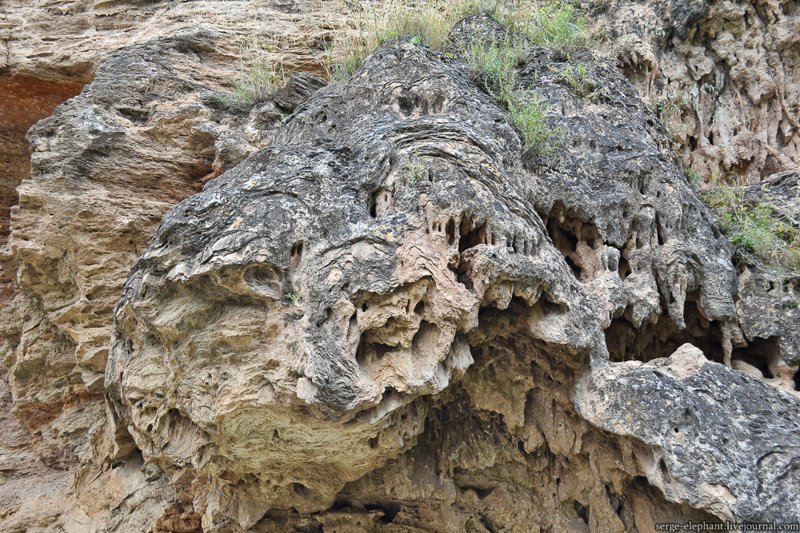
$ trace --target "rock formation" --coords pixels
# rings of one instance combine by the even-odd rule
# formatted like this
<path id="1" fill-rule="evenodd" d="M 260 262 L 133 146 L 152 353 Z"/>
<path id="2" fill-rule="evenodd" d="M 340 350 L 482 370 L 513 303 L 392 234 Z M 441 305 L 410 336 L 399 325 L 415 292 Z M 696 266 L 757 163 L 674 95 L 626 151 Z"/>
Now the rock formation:
<path id="1" fill-rule="evenodd" d="M 706 178 L 757 181 L 773 173 L 797 168 L 800 164 L 800 141 L 798 137 L 800 109 L 800 13 L 794 0 L 660 0 L 641 3 L 611 0 L 593 3 L 597 25 L 626 75 L 635 85 L 645 101 L 657 109 L 660 118 L 668 128 L 684 163 Z"/>
<path id="2" fill-rule="evenodd" d="M 658 81 L 669 65 L 693 65 L 682 55 L 693 37 L 705 49 L 731 49 L 724 30 L 708 33 L 724 13 L 739 13 L 756 40 L 758 61 L 779 57 L 787 80 L 797 76 L 787 31 L 797 16 L 789 4 L 774 3 L 761 27 L 731 3 L 670 3 L 654 81 L 642 82 L 635 60 L 624 65 L 590 50 L 563 52 L 530 46 L 518 71 L 518 90 L 545 99 L 555 146 L 541 154 L 527 147 L 507 111 L 486 93 L 482 78 L 465 66 L 455 45 L 445 55 L 402 37 L 383 43 L 351 79 L 328 84 L 308 73 L 293 75 L 272 99 L 244 111 L 228 105 L 222 93 L 237 38 L 252 25 L 245 2 L 221 6 L 165 2 L 132 9 L 124 25 L 120 3 L 65 7 L 64 25 L 110 10 L 108 53 L 78 38 L 62 57 L 24 23 L 17 40 L 45 48 L 39 65 L 7 53 L 7 87 L 33 72 L 56 80 L 25 116 L 2 115 L 19 148 L 19 133 L 77 87 L 64 85 L 65 65 L 91 64 L 76 78 L 90 84 L 30 130 L 31 160 L 17 156 L 5 188 L 19 191 L 3 263 L 2 380 L 0 526 L 3 530 L 126 531 L 653 531 L 658 522 L 795 521 L 800 514 L 795 494 L 800 477 L 797 308 L 796 281 L 759 264 L 733 264 L 731 246 L 687 180 L 673 143 L 709 173 L 735 168 L 749 180 L 797 165 L 789 81 L 732 114 L 731 99 L 740 87 L 730 59 L 712 64 L 723 80 L 712 108 L 697 108 L 696 128 L 725 128 L 739 120 L 751 125 L 741 135 L 767 135 L 751 156 L 724 134 L 716 150 L 699 149 L 679 132 L 694 119 L 663 120 L 645 103 L 673 89 Z M 784 218 L 797 225 L 797 173 L 789 170 L 748 188 L 746 194 L 769 199 Z M 454 27 L 451 43 L 485 39 L 503 28 L 478 15 Z M 552 73 L 581 64 L 594 90 L 584 93 Z M 267 11 L 279 21 L 310 6 L 278 1 Z M 295 66 L 310 65 L 323 50 L 312 47 L 295 56 Z M 206 9 L 221 16 L 206 27 L 188 28 Z M 610 35 L 629 21 L 621 15 L 608 24 Z M 626 13 L 630 5 L 610 3 L 605 12 Z M 158 24 L 173 29 L 171 36 L 154 37 Z M 665 9 L 655 0 L 636 9 Z M 766 3 L 750 6 L 763 18 Z"/>

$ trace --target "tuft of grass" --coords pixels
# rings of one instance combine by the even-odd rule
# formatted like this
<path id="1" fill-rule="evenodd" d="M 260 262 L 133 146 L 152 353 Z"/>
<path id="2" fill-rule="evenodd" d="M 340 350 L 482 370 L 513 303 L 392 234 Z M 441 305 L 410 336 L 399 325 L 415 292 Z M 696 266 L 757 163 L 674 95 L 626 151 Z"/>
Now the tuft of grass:
<path id="1" fill-rule="evenodd" d="M 425 175 L 426 171 L 426 167 L 424 161 L 420 158 L 416 152 L 415 152 L 409 161 L 408 168 L 408 178 L 411 183 L 415 184 L 419 182 Z"/>
<path id="2" fill-rule="evenodd" d="M 557 74 L 570 88 L 577 95 L 586 98 L 595 90 L 595 84 L 586 65 L 581 62 L 576 65 L 568 64 L 558 70 Z"/>
<path id="3" fill-rule="evenodd" d="M 517 90 L 517 67 L 526 59 L 528 43 L 565 49 L 588 45 L 592 42 L 585 30 L 585 20 L 579 17 L 571 4 L 559 2 L 540 2 L 517 0 L 436 0 L 400 1 L 381 0 L 376 3 L 365 2 L 349 29 L 341 32 L 327 52 L 327 73 L 332 80 L 342 80 L 351 77 L 363 64 L 368 54 L 384 41 L 393 37 L 408 36 L 414 45 L 424 45 L 444 52 L 448 42 L 448 35 L 453 25 L 466 16 L 484 12 L 506 26 L 518 36 L 495 42 L 473 42 L 461 51 L 464 61 L 480 76 L 487 91 L 499 103 L 506 106 L 526 145 L 540 155 L 552 149 L 558 134 L 546 125 L 547 105 L 536 92 L 527 94 Z M 593 87 L 586 66 L 580 65 L 566 73 L 567 82 L 581 93 L 588 93 Z"/>
<path id="4" fill-rule="evenodd" d="M 586 19 L 578 15 L 573 5 L 562 1 L 538 3 L 516 0 L 508 9 L 504 11 L 500 21 L 513 31 L 526 36 L 532 44 L 540 46 L 567 49 L 592 46 L 595 42 L 586 29 Z"/>
<path id="5" fill-rule="evenodd" d="M 505 102 L 514 123 L 521 132 L 524 143 L 538 155 L 548 154 L 557 144 L 557 132 L 548 126 L 546 119 L 547 105 L 536 92 L 527 95 L 521 93 L 515 93 Z"/>
<path id="6" fill-rule="evenodd" d="M 231 93 L 218 97 L 222 102 L 231 107 L 244 108 L 249 108 L 270 98 L 279 85 L 286 82 L 286 74 L 282 64 L 271 61 L 268 56 L 268 46 L 263 43 L 243 41 L 239 48 L 239 72 L 237 76 L 229 79 L 232 89 Z"/>
<path id="7" fill-rule="evenodd" d="M 465 0 L 450 2 L 442 0 L 426 0 L 419 2 L 393 2 L 384 0 L 376 4 L 364 1 L 350 22 L 351 26 L 340 31 L 327 52 L 327 71 L 330 78 L 334 80 L 348 79 L 362 66 L 367 56 L 378 46 L 386 40 L 396 37 L 409 36 L 414 45 L 426 45 L 438 50 L 444 49 L 450 29 L 465 13 L 482 3 L 475 0 Z"/>
<path id="8" fill-rule="evenodd" d="M 522 42 L 511 38 L 500 41 L 483 42 L 474 41 L 467 46 L 463 53 L 464 60 L 473 71 L 479 74 L 486 89 L 494 98 L 504 103 L 512 96 L 517 80 L 517 68 L 527 55 Z"/>
<path id="9" fill-rule="evenodd" d="M 755 255 L 770 266 L 800 275 L 800 229 L 783 220 L 776 214 L 773 206 L 766 202 L 749 203 L 744 199 L 742 191 L 733 187 L 715 185 L 701 195 L 705 202 L 720 213 L 723 231 L 742 256 Z"/>
<path id="10" fill-rule="evenodd" d="M 534 92 L 527 94 L 516 89 L 517 79 L 517 68 L 524 60 L 527 54 L 523 42 L 512 39 L 506 39 L 501 41 L 485 42 L 472 42 L 463 52 L 465 62 L 480 76 L 487 91 L 496 101 L 507 108 L 514 124 L 520 131 L 524 143 L 537 155 L 543 155 L 551 151 L 556 144 L 557 132 L 548 126 L 546 121 L 547 105 L 538 93 Z"/>
<path id="11" fill-rule="evenodd" d="M 693 190 L 698 191 L 701 183 L 702 183 L 702 177 L 697 171 L 690 167 L 688 167 L 685 172 L 688 179 L 689 183 Z"/>
<path id="12" fill-rule="evenodd" d="M 294 304 L 297 304 L 303 301 L 302 297 L 299 293 L 293 292 L 289 292 L 285 294 L 285 299 Z"/>
<path id="13" fill-rule="evenodd" d="M 327 54 L 327 71 L 331 79 L 338 80 L 350 78 L 362 65 L 368 54 L 384 41 L 393 37 L 410 36 L 414 44 L 427 46 L 444 52 L 451 28 L 464 17 L 480 13 L 484 13 L 506 26 L 512 31 L 526 38 L 531 44 L 566 49 L 592 45 L 593 40 L 586 31 L 586 20 L 579 17 L 573 5 L 563 2 L 551 2 L 524 0 L 381 0 L 376 1 L 361 0 L 360 7 L 350 21 L 350 26 L 340 30 Z"/>

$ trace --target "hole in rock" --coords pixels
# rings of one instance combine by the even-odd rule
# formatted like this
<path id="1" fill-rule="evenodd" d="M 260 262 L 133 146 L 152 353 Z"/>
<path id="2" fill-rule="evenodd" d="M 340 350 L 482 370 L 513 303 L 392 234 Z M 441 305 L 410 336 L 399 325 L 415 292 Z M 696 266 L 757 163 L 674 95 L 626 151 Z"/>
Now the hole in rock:
<path id="1" fill-rule="evenodd" d="M 475 224 L 470 217 L 465 217 L 461 222 L 460 226 L 459 253 L 462 253 L 468 249 L 483 244 L 488 244 L 488 240 L 486 224 Z"/>
<path id="2" fill-rule="evenodd" d="M 375 511 L 382 511 L 384 515 L 379 518 L 382 524 L 389 524 L 393 522 L 401 510 L 401 505 L 389 502 L 383 503 L 371 503 L 364 506 L 366 510 Z"/>
<path id="3" fill-rule="evenodd" d="M 631 269 L 628 260 L 621 254 L 618 264 L 618 272 L 621 279 L 624 281 L 631 272 Z"/>
<path id="4" fill-rule="evenodd" d="M 555 247 L 560 251 L 576 278 L 582 281 L 586 281 L 592 271 L 596 270 L 601 266 L 595 264 L 598 260 L 591 252 L 604 242 L 597 228 L 594 224 L 566 214 L 563 204 L 557 203 L 552 209 L 546 223 L 547 231 Z"/>
<path id="5" fill-rule="evenodd" d="M 382 359 L 385 355 L 393 350 L 393 347 L 378 343 L 371 343 L 366 340 L 366 335 L 370 332 L 364 332 L 361 336 L 356 352 L 356 361 L 362 369 L 368 367 L 373 363 Z"/>
<path id="6" fill-rule="evenodd" d="M 420 324 L 418 330 L 412 340 L 412 346 L 415 352 L 420 353 L 428 353 L 434 350 L 439 334 L 439 328 L 436 326 L 424 320 Z"/>
<path id="7" fill-rule="evenodd" d="M 293 491 L 297 494 L 301 496 L 307 496 L 310 494 L 310 490 L 304 485 L 300 483 L 292 483 L 291 487 Z"/>
<path id="8" fill-rule="evenodd" d="M 723 363 L 724 357 L 721 345 L 722 335 L 718 322 L 708 322 L 698 311 L 693 295 L 687 295 L 684 317 L 687 328 L 681 331 L 666 314 L 660 315 L 655 323 L 645 321 L 638 329 L 624 316 L 613 319 L 605 333 L 606 343 L 611 360 L 617 362 L 635 360 L 646 362 L 657 358 L 668 357 L 684 343 L 691 343 L 702 351 L 709 360 Z"/>
<path id="9" fill-rule="evenodd" d="M 779 339 L 776 335 L 768 338 L 755 338 L 750 342 L 748 346 L 734 348 L 732 352 L 732 360 L 740 360 L 756 368 L 768 379 L 775 377 L 771 367 L 777 364 L 780 359 L 780 350 Z"/>
<path id="10" fill-rule="evenodd" d="M 376 218 L 377 216 L 375 197 L 374 195 L 371 195 L 368 205 L 368 210 L 369 214 L 372 218 Z"/>
<path id="11" fill-rule="evenodd" d="M 589 523 L 589 510 L 583 505 L 579 501 L 574 501 L 573 506 L 576 513 L 586 525 Z"/>
<path id="12" fill-rule="evenodd" d="M 454 245 L 456 236 L 455 233 L 455 221 L 451 218 L 448 222 L 446 226 L 446 233 L 448 240 L 448 245 Z"/>
<path id="13" fill-rule="evenodd" d="M 301 262 L 304 249 L 304 245 L 303 241 L 299 241 L 292 246 L 291 251 L 291 266 L 292 270 L 296 270 Z"/>
<path id="14" fill-rule="evenodd" d="M 658 467 L 661 473 L 665 478 L 669 478 L 669 473 L 667 467 L 663 458 L 661 458 L 658 463 Z"/>

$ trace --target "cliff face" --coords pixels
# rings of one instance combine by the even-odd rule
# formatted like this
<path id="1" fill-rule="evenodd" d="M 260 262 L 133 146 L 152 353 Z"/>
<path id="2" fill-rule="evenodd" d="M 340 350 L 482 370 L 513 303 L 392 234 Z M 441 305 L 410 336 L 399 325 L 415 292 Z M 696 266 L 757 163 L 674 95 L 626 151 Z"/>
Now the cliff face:
<path id="1" fill-rule="evenodd" d="M 800 163 L 800 142 L 797 135 L 800 112 L 800 15 L 797 4 L 791 0 L 742 1 L 668 0 L 641 3 L 614 0 L 596 3 L 594 13 L 612 51 L 626 75 L 668 128 L 683 162 L 705 177 L 734 178 L 748 182 L 756 182 L 773 173 L 797 168 Z"/>
<path id="2" fill-rule="evenodd" d="M 403 38 L 384 43 L 353 78 L 327 85 L 308 75 L 292 78 L 274 97 L 243 111 L 223 96 L 225 78 L 236 74 L 235 52 L 249 30 L 281 44 L 272 53 L 292 68 L 319 71 L 326 25 L 349 7 L 298 3 L 156 3 L 132 6 L 115 2 L 65 7 L 52 26 L 30 22 L 46 8 L 25 4 L 10 11 L 4 81 L 3 133 L 10 161 L 3 180 L 8 241 L 2 256 L 3 454 L 0 525 L 8 531 L 37 527 L 75 531 L 181 531 L 534 530 L 651 531 L 657 521 L 790 520 L 800 514 L 793 492 L 798 483 L 798 340 L 795 280 L 759 265 L 733 266 L 730 245 L 686 180 L 679 156 L 711 174 L 735 169 L 746 180 L 798 166 L 791 80 L 797 80 L 796 12 L 790 3 L 605 4 L 603 23 L 615 52 L 609 59 L 588 51 L 565 54 L 529 45 L 518 69 L 518 88 L 549 101 L 548 125 L 559 134 L 555 148 L 540 155 L 524 145 L 518 129 L 453 50 L 444 55 Z M 797 173 L 789 171 L 747 189 L 797 224 Z M 752 58 L 782 72 L 768 92 L 763 78 L 744 77 L 731 35 L 753 39 Z M 688 112 L 660 118 L 651 105 L 678 89 L 699 92 Z M 451 42 L 478 41 L 503 29 L 478 16 L 454 28 Z M 584 68 L 594 90 L 582 93 L 553 72 Z M 630 31 L 632 16 L 664 20 L 667 35 Z M 709 79 L 719 79 L 711 104 L 703 95 Z M 28 134 L 30 161 L 20 134 L 41 117 Z M 698 70 L 698 56 L 717 58 Z M 51 110 L 86 83 L 80 95 Z"/>

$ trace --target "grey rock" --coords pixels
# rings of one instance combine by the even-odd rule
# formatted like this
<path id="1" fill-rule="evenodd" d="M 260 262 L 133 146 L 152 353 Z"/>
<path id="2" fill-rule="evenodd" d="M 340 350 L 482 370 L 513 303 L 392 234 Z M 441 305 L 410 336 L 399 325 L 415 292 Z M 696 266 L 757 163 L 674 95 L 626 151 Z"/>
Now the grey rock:
<path id="1" fill-rule="evenodd" d="M 115 331 L 106 372 L 106 387 L 115 427 L 126 429 L 146 459 L 173 473 L 192 473 L 210 480 L 203 523 L 207 529 L 253 526 L 268 510 L 322 511 L 332 505 L 342 486 L 415 450 L 436 397 L 443 401 L 474 364 L 476 346 L 494 358 L 515 346 L 499 324 L 510 322 L 516 335 L 552 354 L 567 369 L 590 368 L 597 380 L 610 360 L 604 331 L 613 324 L 632 329 L 657 322 L 664 329 L 664 346 L 683 338 L 710 338 L 716 349 L 707 355 L 721 361 L 730 355 L 736 323 L 735 276 L 729 243 L 715 229 L 709 209 L 697 199 L 671 156 L 665 132 L 615 68 L 585 52 L 570 59 L 587 64 L 596 92 L 581 95 L 551 73 L 568 64 L 565 56 L 534 48 L 521 73 L 521 91 L 537 91 L 549 104 L 548 120 L 558 142 L 551 154 L 536 154 L 525 148 L 507 113 L 474 83 L 472 74 L 458 61 L 398 38 L 383 44 L 351 80 L 320 88 L 285 122 L 269 148 L 261 150 L 171 210 L 132 271 L 115 312 Z M 778 516 L 781 500 L 761 499 L 720 507 L 712 497 L 696 497 L 676 490 L 666 494 L 669 500 L 696 506 L 721 516 Z M 749 403 L 714 412 L 721 428 L 756 407 Z M 694 405 L 695 397 L 676 388 L 675 405 Z M 794 424 L 791 413 L 774 413 L 768 422 Z M 692 460 L 701 465 L 714 452 L 701 446 Z M 641 357 L 624 349 L 613 358 Z M 762 391 L 760 381 L 745 385 Z"/>
<path id="2" fill-rule="evenodd" d="M 315 92 L 326 84 L 324 80 L 312 74 L 300 72 L 289 75 L 288 82 L 276 90 L 273 96 L 274 102 L 282 109 L 287 112 L 293 112 L 295 108 L 306 100 Z"/>
<path id="3" fill-rule="evenodd" d="M 667 359 L 658 359 L 646 364 L 635 362 L 618 363 L 592 369 L 577 386 L 574 399 L 579 413 L 593 423 L 611 432 L 634 437 L 648 445 L 653 454 L 643 458 L 648 480 L 663 491 L 667 499 L 710 510 L 717 516 L 744 522 L 791 522 L 800 516 L 800 504 L 795 495 L 800 480 L 800 447 L 796 438 L 800 430 L 800 399 L 791 393 L 776 390 L 755 377 L 730 370 L 719 364 L 707 361 L 702 352 L 690 345 L 684 345 Z"/>

